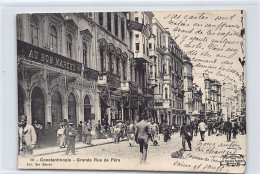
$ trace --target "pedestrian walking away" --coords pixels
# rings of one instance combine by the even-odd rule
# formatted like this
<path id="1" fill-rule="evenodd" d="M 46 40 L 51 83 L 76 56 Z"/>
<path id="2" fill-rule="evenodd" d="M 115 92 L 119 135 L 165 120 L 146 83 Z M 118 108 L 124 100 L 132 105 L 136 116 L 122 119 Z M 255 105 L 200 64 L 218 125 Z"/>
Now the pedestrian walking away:
<path id="1" fill-rule="evenodd" d="M 204 124 L 203 120 L 200 120 L 200 122 L 198 126 L 198 130 L 200 131 L 201 139 L 201 141 L 204 141 L 205 139 L 205 129 L 206 131 L 205 126 L 205 122 Z"/>
<path id="2" fill-rule="evenodd" d="M 192 127 L 189 125 L 187 125 L 184 121 L 183 124 L 181 127 L 180 133 L 180 137 L 182 137 L 182 142 L 183 150 L 186 151 L 186 145 L 185 147 L 186 141 L 187 141 L 190 151 L 192 150 L 191 144 L 192 136 L 192 129 L 191 131 Z"/>
<path id="3" fill-rule="evenodd" d="M 148 146 L 149 132 L 148 132 L 150 128 L 149 129 L 149 124 L 143 119 L 145 119 L 145 115 L 143 112 L 140 117 L 140 123 L 139 121 L 136 125 L 136 129 L 137 143 L 139 143 L 140 150 L 141 156 L 140 162 L 141 164 L 145 164 L 146 163 L 147 155 Z"/>
<path id="4" fill-rule="evenodd" d="M 225 122 L 225 127 L 227 138 L 228 143 L 230 140 L 231 142 L 231 135 L 232 127 L 232 123 L 230 122 L 230 118 L 228 117 L 226 124 Z"/>

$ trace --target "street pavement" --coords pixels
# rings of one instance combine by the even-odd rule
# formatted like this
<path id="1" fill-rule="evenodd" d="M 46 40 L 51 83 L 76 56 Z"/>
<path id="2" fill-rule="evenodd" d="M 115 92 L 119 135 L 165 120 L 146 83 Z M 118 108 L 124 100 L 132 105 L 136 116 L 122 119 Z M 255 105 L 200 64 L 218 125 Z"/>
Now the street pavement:
<path id="1" fill-rule="evenodd" d="M 37 154 L 37 159 L 64 158 L 72 158 L 74 161 L 79 163 L 77 167 L 81 168 L 81 163 L 85 162 L 88 160 L 101 164 L 99 165 L 92 165 L 88 167 L 85 164 L 85 169 L 98 169 L 104 166 L 104 159 L 108 159 L 111 163 L 107 163 L 106 169 L 116 169 L 116 165 L 120 165 L 124 169 L 153 170 L 176 171 L 195 171 L 200 172 L 204 171 L 215 172 L 236 172 L 240 173 L 245 170 L 245 166 L 234 166 L 220 165 L 224 155 L 233 154 L 243 155 L 243 157 L 246 161 L 246 135 L 238 135 L 236 139 L 232 139 L 231 142 L 226 142 L 226 135 L 218 135 L 214 134 L 208 137 L 206 131 L 205 141 L 200 141 L 200 135 L 198 132 L 198 136 L 194 136 L 192 142 L 192 151 L 185 151 L 181 158 L 172 158 L 171 156 L 172 152 L 179 151 L 182 147 L 180 133 L 175 133 L 168 142 L 163 142 L 163 136 L 160 136 L 159 145 L 157 146 L 152 146 L 151 140 L 149 143 L 147 161 L 146 165 L 139 165 L 140 156 L 139 147 L 136 143 L 135 147 L 130 147 L 127 140 L 122 141 L 118 144 L 114 144 L 112 140 L 100 140 L 101 143 L 97 143 L 93 146 L 83 145 L 85 146 L 78 145 L 75 156 L 71 154 L 67 155 L 65 153 L 65 149 L 62 151 L 54 153 L 40 153 Z M 189 149 L 187 143 L 186 144 L 186 149 Z M 52 149 L 53 152 L 56 150 Z"/>

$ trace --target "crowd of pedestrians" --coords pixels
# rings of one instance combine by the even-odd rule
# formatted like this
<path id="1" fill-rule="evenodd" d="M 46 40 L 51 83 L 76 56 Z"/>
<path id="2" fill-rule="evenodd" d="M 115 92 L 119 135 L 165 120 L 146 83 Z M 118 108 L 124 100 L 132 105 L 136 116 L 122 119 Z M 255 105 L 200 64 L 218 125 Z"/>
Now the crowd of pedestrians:
<path id="1" fill-rule="evenodd" d="M 113 138 L 113 142 L 117 144 L 124 139 L 127 139 L 130 147 L 139 145 L 140 149 L 141 157 L 140 163 L 145 163 L 147 158 L 148 141 L 152 141 L 153 146 L 158 145 L 158 140 L 165 142 L 169 141 L 174 133 L 179 131 L 182 144 L 182 150 L 187 151 L 186 144 L 187 143 L 190 151 L 192 151 L 192 141 L 193 137 L 198 135 L 199 132 L 201 141 L 206 141 L 205 137 L 206 131 L 208 136 L 212 136 L 214 135 L 219 136 L 226 135 L 227 141 L 231 141 L 231 138 L 235 139 L 239 133 L 242 134 L 246 134 L 246 121 L 239 122 L 235 120 L 230 121 L 229 117 L 226 122 L 222 120 L 218 121 L 211 120 L 205 121 L 202 119 L 190 122 L 191 121 L 183 122 L 179 130 L 178 125 L 170 125 L 164 120 L 160 125 L 143 113 L 141 113 L 139 122 L 118 120 L 116 121 L 112 121 L 111 125 L 102 120 L 102 123 L 100 120 L 95 124 L 89 120 L 84 122 L 80 121 L 79 125 L 75 125 L 70 121 L 65 119 L 60 123 L 58 128 L 56 129 L 48 121 L 46 129 L 35 120 L 32 125 L 28 124 L 26 115 L 22 115 L 19 120 L 19 125 L 18 134 L 19 140 L 18 144 L 19 148 L 19 154 L 23 155 L 27 154 L 32 155 L 34 148 L 40 148 L 42 144 L 47 143 L 49 145 L 55 145 L 55 144 L 61 148 L 67 148 L 66 154 L 70 153 L 75 154 L 75 142 L 77 136 L 78 141 L 88 145 L 92 145 L 91 143 L 92 139 L 102 139 Z"/>

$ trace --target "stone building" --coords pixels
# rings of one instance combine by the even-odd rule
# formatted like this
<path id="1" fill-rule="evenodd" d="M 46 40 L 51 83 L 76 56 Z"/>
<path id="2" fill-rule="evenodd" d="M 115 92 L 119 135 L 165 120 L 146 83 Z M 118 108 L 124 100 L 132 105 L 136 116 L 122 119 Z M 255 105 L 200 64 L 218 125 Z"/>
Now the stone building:
<path id="1" fill-rule="evenodd" d="M 160 123 L 166 121 L 169 125 L 176 124 L 181 124 L 185 118 L 185 111 L 183 107 L 183 69 L 184 63 L 182 58 L 183 54 L 182 50 L 178 46 L 172 38 L 169 32 L 161 25 L 157 19 L 153 19 L 152 28 L 152 32 L 149 41 L 149 55 L 150 59 L 149 76 L 149 82 L 154 88 L 154 103 L 156 111 L 156 120 Z"/>
<path id="2" fill-rule="evenodd" d="M 129 92 L 124 88 L 131 80 L 131 76 L 135 73 L 132 65 L 135 64 L 130 45 L 130 37 L 127 28 L 127 13 L 85 13 L 25 14 L 17 15 L 17 37 L 18 69 L 19 115 L 25 113 L 28 117 L 28 121 L 31 123 L 36 120 L 41 124 L 46 126 L 48 121 L 56 127 L 62 120 L 66 119 L 72 122 L 76 125 L 81 121 L 85 121 L 90 120 L 94 123 L 101 119 L 102 124 L 120 119 L 121 120 L 130 119 L 129 106 Z"/>
<path id="3" fill-rule="evenodd" d="M 219 81 L 215 79 L 206 78 L 204 79 L 205 87 L 205 117 L 210 119 L 211 118 L 217 119 L 221 118 L 221 86 L 222 86 Z"/>
<path id="4" fill-rule="evenodd" d="M 192 70 L 193 66 L 191 62 L 189 57 L 185 56 L 184 57 L 184 61 L 183 59 L 184 65 L 184 70 L 183 74 L 184 78 L 184 108 L 188 117 L 191 117 L 193 113 L 193 80 L 194 78 L 192 72 L 193 72 Z"/>
<path id="5" fill-rule="evenodd" d="M 137 96 L 133 96 L 133 105 L 130 107 L 134 108 L 133 112 L 135 111 L 135 116 L 138 117 L 143 112 L 144 112 L 151 117 L 154 115 L 153 93 L 154 95 L 153 87 L 147 83 L 148 81 L 148 74 L 149 74 L 148 70 L 150 62 L 149 57 L 148 41 L 150 37 L 151 33 L 151 25 L 154 14 L 151 12 L 146 11 L 146 12 L 129 12 L 128 28 L 130 33 L 130 47 L 133 52 L 134 56 L 134 62 L 133 68 L 135 72 L 134 73 L 131 78 L 132 78 L 131 85 L 138 89 Z"/>
<path id="6" fill-rule="evenodd" d="M 57 127 L 60 122 L 66 119 L 72 122 L 76 125 L 81 121 L 88 120 L 96 120 L 100 114 L 99 96 L 97 87 L 98 73 L 97 68 L 95 47 L 93 45 L 95 42 L 95 27 L 92 22 L 85 18 L 83 14 L 62 14 L 56 13 L 54 14 L 21 14 L 17 15 L 17 44 L 18 66 L 18 77 L 19 115 L 25 113 L 28 117 L 28 122 L 38 121 L 42 125 L 46 126 L 48 121 Z"/>
<path id="7" fill-rule="evenodd" d="M 203 115 L 204 111 L 204 108 L 202 102 L 202 96 L 203 94 L 200 87 L 195 83 L 193 83 L 192 92 L 192 117 L 191 119 L 192 121 L 196 119 L 201 119 L 199 118 Z"/>

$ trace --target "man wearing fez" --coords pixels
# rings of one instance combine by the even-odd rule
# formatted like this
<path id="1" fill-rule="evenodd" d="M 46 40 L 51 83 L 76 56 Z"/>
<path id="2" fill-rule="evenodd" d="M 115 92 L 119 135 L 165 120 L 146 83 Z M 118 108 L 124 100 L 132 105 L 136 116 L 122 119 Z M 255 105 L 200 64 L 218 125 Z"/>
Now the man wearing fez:
<path id="1" fill-rule="evenodd" d="M 149 133 L 149 129 L 150 131 L 149 125 L 145 120 L 146 118 L 144 113 L 142 113 L 140 117 L 140 123 L 139 121 L 136 125 L 136 129 L 137 143 L 139 144 L 140 148 L 141 158 L 140 163 L 143 164 L 141 163 L 145 164 L 146 163 L 147 153 L 148 145 Z"/>
<path id="2" fill-rule="evenodd" d="M 73 127 L 73 123 L 70 122 L 68 125 L 68 128 L 66 129 L 67 143 L 67 148 L 66 155 L 68 155 L 70 151 L 74 154 L 73 155 L 75 154 L 75 143 L 76 131 Z"/>
<path id="3" fill-rule="evenodd" d="M 33 153 L 33 149 L 35 146 L 37 140 L 37 136 L 35 130 L 33 126 L 29 124 L 27 124 L 27 117 L 26 115 L 22 115 L 20 118 L 19 123 L 18 133 L 19 137 L 19 154 L 23 155 L 24 157 L 27 154 L 32 155 Z"/>

